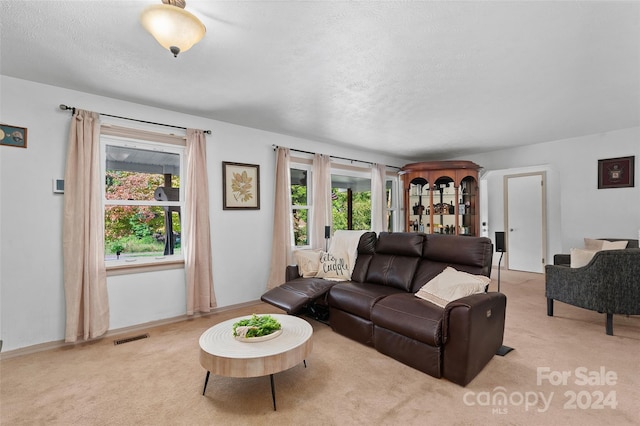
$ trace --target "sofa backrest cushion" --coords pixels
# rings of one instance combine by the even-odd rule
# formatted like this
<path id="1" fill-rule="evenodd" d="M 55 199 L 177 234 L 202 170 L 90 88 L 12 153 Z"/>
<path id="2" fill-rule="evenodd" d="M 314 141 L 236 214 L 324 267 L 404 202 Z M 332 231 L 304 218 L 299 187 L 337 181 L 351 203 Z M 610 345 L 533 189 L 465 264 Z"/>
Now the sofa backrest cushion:
<path id="1" fill-rule="evenodd" d="M 476 275 L 482 275 L 490 277 L 492 264 L 493 248 L 491 240 L 485 237 L 458 236 L 434 234 L 427 234 L 425 238 L 425 242 L 423 246 L 423 257 L 416 271 L 410 291 L 416 292 L 424 285 L 443 271 L 446 267 L 450 266 L 457 270 Z"/>
<path id="2" fill-rule="evenodd" d="M 357 248 L 358 254 L 351 276 L 351 281 L 362 282 L 365 280 L 368 267 L 375 251 L 375 247 L 377 242 L 377 237 L 375 232 L 366 232 L 361 237 Z"/>
<path id="3" fill-rule="evenodd" d="M 490 271 L 492 252 L 492 243 L 490 239 L 485 237 L 458 236 L 434 234 L 428 234 L 423 249 L 423 257 L 432 261 L 447 262 L 483 268 L 488 267 L 487 272 L 487 277 Z"/>
<path id="4" fill-rule="evenodd" d="M 423 235 L 412 233 L 388 233 L 384 232 L 379 235 L 375 250 L 369 265 L 366 275 L 366 282 L 374 284 L 389 286 L 407 291 L 410 291 L 413 278 L 423 250 Z"/>

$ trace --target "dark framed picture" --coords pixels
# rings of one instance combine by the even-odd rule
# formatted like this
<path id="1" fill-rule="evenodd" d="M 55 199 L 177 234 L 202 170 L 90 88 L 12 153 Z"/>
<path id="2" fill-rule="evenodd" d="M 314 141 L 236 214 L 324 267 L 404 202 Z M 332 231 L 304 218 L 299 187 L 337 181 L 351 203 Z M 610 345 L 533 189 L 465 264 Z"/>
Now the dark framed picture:
<path id="1" fill-rule="evenodd" d="M 634 156 L 630 156 L 628 157 L 624 157 L 598 160 L 598 189 L 615 188 L 634 187 Z"/>
<path id="2" fill-rule="evenodd" d="M 256 210 L 260 209 L 260 180 L 259 165 L 228 162 L 223 162 L 223 210 L 233 210 L 242 209 L 249 210 L 253 209 Z"/>
<path id="3" fill-rule="evenodd" d="M 6 125 L 4 124 L 0 124 L 0 145 L 4 145 L 9 146 L 25 148 L 27 147 L 27 128 Z"/>

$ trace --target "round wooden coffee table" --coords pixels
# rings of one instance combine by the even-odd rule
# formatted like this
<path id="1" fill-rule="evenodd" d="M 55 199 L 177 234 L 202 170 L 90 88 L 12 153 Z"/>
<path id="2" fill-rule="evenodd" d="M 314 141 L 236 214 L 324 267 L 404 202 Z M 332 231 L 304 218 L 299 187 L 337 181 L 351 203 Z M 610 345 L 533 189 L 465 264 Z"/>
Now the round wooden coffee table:
<path id="1" fill-rule="evenodd" d="M 203 391 L 205 393 L 210 374 L 231 377 L 247 377 L 270 376 L 271 387 L 274 410 L 276 410 L 275 393 L 273 374 L 286 370 L 302 362 L 306 365 L 306 359 L 312 348 L 312 327 L 307 321 L 294 316 L 279 314 L 269 314 L 280 322 L 282 326 L 282 333 L 276 337 L 269 340 L 250 342 L 244 342 L 237 340 L 233 335 L 233 324 L 249 316 L 240 317 L 221 322 L 205 331 L 199 339 L 200 349 L 200 363 L 207 371 Z"/>

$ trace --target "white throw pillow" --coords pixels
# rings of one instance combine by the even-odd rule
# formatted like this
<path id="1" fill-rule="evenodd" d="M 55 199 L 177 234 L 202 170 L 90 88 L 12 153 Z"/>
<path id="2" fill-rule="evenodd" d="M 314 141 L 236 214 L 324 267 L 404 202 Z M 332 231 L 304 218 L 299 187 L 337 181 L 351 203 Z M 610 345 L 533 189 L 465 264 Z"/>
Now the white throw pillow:
<path id="1" fill-rule="evenodd" d="M 421 298 L 444 308 L 451 301 L 467 296 L 478 293 L 484 293 L 486 286 L 492 281 L 488 277 L 481 275 L 475 275 L 460 271 L 458 271 L 451 267 L 447 267 L 446 269 L 423 286 L 414 296 Z"/>
<path id="2" fill-rule="evenodd" d="M 297 250 L 293 252 L 294 258 L 298 267 L 299 275 L 305 278 L 311 277 L 315 277 L 318 271 L 320 260 L 322 254 L 322 250 Z"/>
<path id="3" fill-rule="evenodd" d="M 572 248 L 570 254 L 570 268 L 577 268 L 582 267 L 588 264 L 598 250 L 589 250 L 576 248 Z"/>
<path id="4" fill-rule="evenodd" d="M 601 250 L 605 241 L 603 240 L 587 238 L 584 238 L 584 248 L 585 250 L 594 251 Z"/>
<path id="5" fill-rule="evenodd" d="M 336 254 L 323 252 L 320 258 L 318 270 L 316 277 L 334 281 L 347 281 L 351 279 L 350 267 L 346 253 L 342 254 Z"/>
<path id="6" fill-rule="evenodd" d="M 624 249 L 628 246 L 628 241 L 605 241 L 607 240 L 603 241 L 602 250 L 609 250 Z"/>
<path id="7" fill-rule="evenodd" d="M 596 252 L 603 250 L 610 250 L 625 249 L 629 241 L 616 241 L 612 242 L 604 240 L 591 240 L 589 243 L 590 248 L 596 246 L 592 241 L 599 241 L 602 243 L 598 249 L 584 249 L 572 248 L 570 257 L 571 259 L 570 267 L 577 268 L 586 266 L 592 259 Z M 587 246 L 587 240 L 585 237 L 585 246 Z"/>

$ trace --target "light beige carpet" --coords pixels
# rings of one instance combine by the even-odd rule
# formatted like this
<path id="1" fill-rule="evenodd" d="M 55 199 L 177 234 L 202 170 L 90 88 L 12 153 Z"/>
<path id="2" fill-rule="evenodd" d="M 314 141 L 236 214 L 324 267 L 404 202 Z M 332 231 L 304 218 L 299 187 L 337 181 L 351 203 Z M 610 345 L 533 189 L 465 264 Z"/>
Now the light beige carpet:
<path id="1" fill-rule="evenodd" d="M 287 425 L 420 425 L 430 424 L 461 425 L 507 424 L 512 425 L 627 425 L 638 424 L 640 417 L 640 375 L 638 363 L 640 348 L 640 317 L 614 316 L 614 336 L 606 336 L 604 315 L 556 302 L 555 317 L 547 317 L 543 275 L 503 271 L 501 289 L 508 297 L 505 344 L 516 349 L 504 357 L 496 356 L 470 384 L 464 388 L 442 379 L 433 378 L 335 333 L 326 325 L 310 320 L 314 330 L 314 346 L 306 368 L 302 365 L 275 375 L 277 411 L 273 411 L 268 377 L 241 379 L 212 376 L 205 396 L 201 396 L 205 373 L 198 360 L 200 334 L 218 321 L 253 313 L 280 312 L 275 308 L 264 304 L 146 330 L 151 338 L 115 346 L 112 338 L 85 344 L 3 359 L 0 363 L 0 425 L 240 425 L 244 424 Z M 491 288 L 496 289 L 496 270 Z"/>

